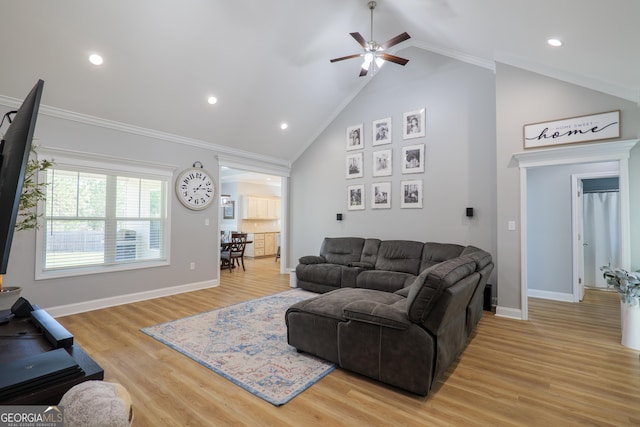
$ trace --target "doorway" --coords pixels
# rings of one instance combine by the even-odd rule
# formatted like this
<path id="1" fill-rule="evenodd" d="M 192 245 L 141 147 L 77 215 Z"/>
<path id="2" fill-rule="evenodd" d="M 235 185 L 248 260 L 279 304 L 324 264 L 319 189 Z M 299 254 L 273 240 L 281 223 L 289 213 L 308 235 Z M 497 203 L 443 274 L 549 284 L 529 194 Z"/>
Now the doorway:
<path id="1" fill-rule="evenodd" d="M 223 200 L 220 218 L 220 230 L 221 238 L 229 239 L 234 232 L 247 233 L 249 242 L 245 249 L 244 260 L 259 260 L 270 259 L 274 264 L 281 265 L 283 240 L 282 235 L 285 228 L 283 210 L 283 181 L 286 182 L 286 177 L 221 165 L 220 172 L 220 192 Z M 265 263 L 250 263 L 255 267 L 263 265 Z"/>
<path id="2" fill-rule="evenodd" d="M 600 162 L 614 162 L 618 163 L 620 225 L 621 229 L 620 236 L 621 259 L 620 264 L 621 268 L 629 269 L 630 259 L 630 250 L 629 185 L 629 171 L 628 160 L 630 156 L 630 151 L 639 140 L 629 140 L 591 144 L 560 147 L 524 152 L 514 154 L 512 165 L 520 168 L 520 241 L 521 257 L 520 274 L 521 303 L 519 313 L 520 320 L 528 320 L 528 273 L 529 269 L 528 260 L 529 239 L 534 236 L 528 236 L 527 229 L 528 216 L 527 212 L 528 204 L 527 180 L 528 170 L 546 166 L 593 163 Z M 574 244 L 573 255 L 574 297 L 579 294 L 580 290 L 577 278 L 578 264 L 577 251 Z M 516 310 L 505 310 L 503 312 L 513 318 Z"/>
<path id="3" fill-rule="evenodd" d="M 620 216 L 619 179 L 617 175 L 613 177 L 582 179 L 583 197 L 582 222 L 583 226 L 584 286 L 605 289 L 607 284 L 600 271 L 600 267 L 604 265 L 617 266 L 621 265 L 620 236 Z"/>

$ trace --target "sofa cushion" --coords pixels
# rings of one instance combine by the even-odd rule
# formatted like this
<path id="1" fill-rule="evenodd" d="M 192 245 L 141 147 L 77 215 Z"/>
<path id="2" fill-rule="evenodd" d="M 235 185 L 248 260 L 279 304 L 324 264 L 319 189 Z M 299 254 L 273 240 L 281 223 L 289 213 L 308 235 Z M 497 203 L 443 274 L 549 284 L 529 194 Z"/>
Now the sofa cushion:
<path id="1" fill-rule="evenodd" d="M 411 324 L 406 312 L 406 299 L 402 298 L 392 304 L 379 302 L 368 300 L 360 300 L 352 302 L 344 307 L 344 314 L 345 318 L 380 326 L 398 329 L 407 329 Z"/>
<path id="2" fill-rule="evenodd" d="M 402 240 L 389 240 L 380 242 L 378 254 L 375 266 L 376 270 L 382 270 L 407 273 L 415 275 L 419 274 L 422 252 L 424 243 Z"/>
<path id="3" fill-rule="evenodd" d="M 477 265 L 476 272 L 482 269 L 492 262 L 491 254 L 481 249 L 474 246 L 467 246 L 462 252 L 459 256 L 465 256 L 475 261 Z"/>
<path id="4" fill-rule="evenodd" d="M 336 287 L 340 287 L 342 274 L 340 266 L 333 264 L 323 263 L 325 264 L 298 264 L 296 268 L 296 275 L 298 280 L 308 282 L 317 283 L 323 285 L 328 285 Z"/>
<path id="5" fill-rule="evenodd" d="M 381 240 L 377 239 L 366 239 L 363 247 L 360 261 L 364 263 L 369 263 L 367 264 L 375 265 L 377 258 L 378 253 Z"/>
<path id="6" fill-rule="evenodd" d="M 343 265 L 347 265 L 352 262 L 357 262 L 361 261 L 361 255 L 365 240 L 364 238 L 343 237 L 345 238 L 325 238 L 321 246 L 320 255 L 324 257 L 328 263 Z"/>
<path id="7" fill-rule="evenodd" d="M 378 290 L 388 292 L 394 292 L 405 287 L 406 281 L 416 277 L 412 274 L 393 271 L 377 270 L 367 270 L 362 272 L 357 276 L 356 287 Z"/>
<path id="8" fill-rule="evenodd" d="M 421 259 L 420 271 L 424 270 L 424 269 L 447 260 L 458 257 L 463 252 L 464 248 L 463 246 L 456 244 L 440 243 L 432 242 L 424 243 Z"/>
<path id="9" fill-rule="evenodd" d="M 460 258 L 454 258 L 426 269 L 419 275 L 411 286 L 407 299 L 407 307 L 409 318 L 414 322 L 421 323 L 429 312 L 444 290 L 469 275 L 475 271 L 475 262 L 468 259 Z"/>

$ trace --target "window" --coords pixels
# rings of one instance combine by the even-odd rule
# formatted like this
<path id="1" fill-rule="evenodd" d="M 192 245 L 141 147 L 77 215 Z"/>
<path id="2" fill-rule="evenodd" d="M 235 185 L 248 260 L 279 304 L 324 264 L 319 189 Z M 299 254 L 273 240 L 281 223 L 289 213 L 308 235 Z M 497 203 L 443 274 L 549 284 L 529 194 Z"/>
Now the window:
<path id="1" fill-rule="evenodd" d="M 96 159 L 53 156 L 54 166 L 46 171 L 46 200 L 44 204 L 38 238 L 38 250 L 36 278 L 47 278 L 145 267 L 168 264 L 168 241 L 169 231 L 167 190 L 172 171 L 162 168 L 142 167 L 125 160 L 121 163 L 109 163 Z"/>

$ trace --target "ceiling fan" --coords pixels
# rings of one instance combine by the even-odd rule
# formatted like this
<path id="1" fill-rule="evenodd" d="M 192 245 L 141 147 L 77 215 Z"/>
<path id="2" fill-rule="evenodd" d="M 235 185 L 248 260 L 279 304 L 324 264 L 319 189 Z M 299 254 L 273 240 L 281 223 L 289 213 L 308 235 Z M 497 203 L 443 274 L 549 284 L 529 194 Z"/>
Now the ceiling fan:
<path id="1" fill-rule="evenodd" d="M 352 58 L 363 57 L 363 61 L 359 76 L 366 76 L 371 68 L 372 75 L 387 61 L 395 63 L 404 66 L 410 60 L 393 55 L 384 52 L 384 50 L 389 48 L 410 38 L 410 36 L 405 32 L 383 43 L 379 43 L 373 40 L 373 12 L 376 6 L 376 1 L 369 1 L 368 6 L 371 11 L 371 40 L 367 42 L 359 32 L 354 32 L 349 34 L 363 47 L 364 52 L 360 54 L 354 54 L 329 60 L 332 63 Z"/>

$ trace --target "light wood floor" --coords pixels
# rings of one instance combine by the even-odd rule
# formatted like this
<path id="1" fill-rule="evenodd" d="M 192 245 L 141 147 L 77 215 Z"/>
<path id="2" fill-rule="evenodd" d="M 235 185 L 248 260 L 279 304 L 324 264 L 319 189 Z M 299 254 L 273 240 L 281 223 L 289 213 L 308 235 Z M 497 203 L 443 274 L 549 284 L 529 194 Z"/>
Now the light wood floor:
<path id="1" fill-rule="evenodd" d="M 270 258 L 247 262 L 247 271 L 222 271 L 220 287 L 59 318 L 60 322 L 74 334 L 76 340 L 105 370 L 105 380 L 122 383 L 132 395 L 135 409 L 134 426 L 408 426 L 640 426 L 640 361 L 638 353 L 620 345 L 619 302 L 616 295 L 599 291 L 588 292 L 584 303 L 576 304 L 530 299 L 530 321 L 499 318 L 486 311 L 474 336 L 456 364 L 427 398 L 412 395 L 340 369 L 336 370 L 282 407 L 274 407 L 175 351 L 140 332 L 140 328 L 289 289 L 288 275 L 278 275 L 278 264 Z"/>

